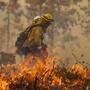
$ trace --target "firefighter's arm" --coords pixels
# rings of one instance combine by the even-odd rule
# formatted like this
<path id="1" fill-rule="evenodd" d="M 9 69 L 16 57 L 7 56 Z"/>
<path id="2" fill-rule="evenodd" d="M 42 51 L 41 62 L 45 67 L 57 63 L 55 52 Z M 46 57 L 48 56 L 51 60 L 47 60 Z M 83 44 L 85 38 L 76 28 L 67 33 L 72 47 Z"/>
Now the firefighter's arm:
<path id="1" fill-rule="evenodd" d="M 42 29 L 39 27 L 35 27 L 35 29 L 34 27 L 32 31 L 29 35 L 28 33 L 28 40 L 30 45 L 40 46 L 41 44 L 41 39 Z"/>
<path id="2" fill-rule="evenodd" d="M 34 43 L 36 46 L 40 46 L 42 41 L 41 37 L 42 33 L 42 32 L 41 28 L 37 28 L 34 33 L 34 37 L 33 40 L 34 38 Z"/>

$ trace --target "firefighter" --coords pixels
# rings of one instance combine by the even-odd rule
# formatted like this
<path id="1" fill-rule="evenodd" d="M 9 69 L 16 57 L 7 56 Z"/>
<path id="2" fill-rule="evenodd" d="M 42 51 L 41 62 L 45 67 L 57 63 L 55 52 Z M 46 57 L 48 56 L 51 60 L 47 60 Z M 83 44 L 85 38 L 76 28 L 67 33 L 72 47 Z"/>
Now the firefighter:
<path id="1" fill-rule="evenodd" d="M 24 43 L 23 46 L 25 48 L 23 52 L 25 55 L 26 55 L 31 52 L 37 55 L 42 56 L 46 56 L 47 52 L 46 47 L 48 47 L 44 44 L 43 39 L 44 39 L 44 35 L 48 30 L 47 31 L 48 26 L 52 24 L 53 20 L 53 16 L 51 14 L 47 13 L 45 14 L 44 14 L 40 16 L 35 17 L 32 24 L 33 28 L 32 27 L 30 32 L 28 32 L 27 37 L 27 38 Z M 44 53 L 43 55 L 41 54 Z"/>

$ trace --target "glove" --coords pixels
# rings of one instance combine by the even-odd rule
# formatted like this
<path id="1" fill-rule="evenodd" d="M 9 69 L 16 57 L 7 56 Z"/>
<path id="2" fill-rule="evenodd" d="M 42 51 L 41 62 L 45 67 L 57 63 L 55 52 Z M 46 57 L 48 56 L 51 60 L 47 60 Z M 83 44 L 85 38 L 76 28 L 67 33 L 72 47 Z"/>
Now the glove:
<path id="1" fill-rule="evenodd" d="M 43 43 L 41 45 L 42 48 L 47 48 L 47 45 Z"/>

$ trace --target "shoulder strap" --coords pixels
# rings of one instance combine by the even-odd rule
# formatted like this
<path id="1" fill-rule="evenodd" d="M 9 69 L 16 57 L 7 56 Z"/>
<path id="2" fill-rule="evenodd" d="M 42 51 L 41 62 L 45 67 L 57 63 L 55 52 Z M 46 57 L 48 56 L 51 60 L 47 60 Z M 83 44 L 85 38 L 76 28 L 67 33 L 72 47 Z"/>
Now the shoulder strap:
<path id="1" fill-rule="evenodd" d="M 35 24 L 37 25 L 32 25 L 27 27 L 25 31 L 26 32 L 31 32 L 33 30 L 31 29 L 37 26 L 43 26 L 40 24 Z"/>

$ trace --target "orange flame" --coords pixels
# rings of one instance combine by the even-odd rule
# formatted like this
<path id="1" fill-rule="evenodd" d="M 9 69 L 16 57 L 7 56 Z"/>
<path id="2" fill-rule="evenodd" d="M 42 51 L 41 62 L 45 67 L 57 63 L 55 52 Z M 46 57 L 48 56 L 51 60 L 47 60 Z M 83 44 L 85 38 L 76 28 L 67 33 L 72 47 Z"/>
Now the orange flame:
<path id="1" fill-rule="evenodd" d="M 63 85 L 63 87 L 66 87 L 66 85 L 64 84 L 72 82 L 72 86 L 79 85 L 83 85 L 84 81 L 83 79 L 86 78 L 87 74 L 87 70 L 84 66 L 80 64 L 76 64 L 72 66 L 67 69 L 67 72 L 63 72 L 62 72 L 59 76 L 55 72 L 57 66 L 58 65 L 54 62 L 60 59 L 57 57 L 49 56 L 43 60 L 39 57 L 32 55 L 34 54 L 29 54 L 31 55 L 28 55 L 22 63 L 18 65 L 14 64 L 12 65 L 8 65 L 5 69 L 2 70 L 3 72 L 1 72 L 0 81 L 0 90 L 9 90 L 9 84 L 10 86 L 12 82 L 14 85 L 14 86 L 18 84 L 21 81 L 19 80 L 23 80 L 23 82 L 27 84 L 24 84 L 27 86 L 29 83 L 30 82 L 36 81 L 36 84 L 40 86 L 40 85 L 45 86 L 52 86 L 50 85 L 54 86 L 53 85 L 59 86 L 58 85 L 60 86 Z M 68 71 L 74 73 L 72 74 L 76 74 L 82 78 L 80 80 L 80 78 L 72 80 L 69 80 L 67 77 L 67 73 Z M 7 71 L 11 71 L 10 74 L 10 76 L 8 77 L 2 77 L 6 75 L 3 75 L 4 73 L 4 70 Z M 12 68 L 16 68 L 17 69 L 16 71 L 12 71 Z M 59 67 L 58 70 L 60 69 Z M 63 77 L 62 74 L 62 73 L 63 73 Z"/>

